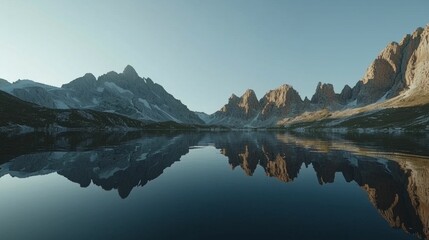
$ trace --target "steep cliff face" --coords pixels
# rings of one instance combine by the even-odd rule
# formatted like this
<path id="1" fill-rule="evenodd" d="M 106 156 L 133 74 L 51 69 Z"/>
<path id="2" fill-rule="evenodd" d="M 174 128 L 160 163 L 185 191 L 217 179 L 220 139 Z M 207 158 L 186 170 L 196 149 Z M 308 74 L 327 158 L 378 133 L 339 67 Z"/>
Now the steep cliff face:
<path id="1" fill-rule="evenodd" d="M 209 123 L 214 124 L 219 124 L 237 127 L 250 126 L 264 126 L 273 124 L 284 116 L 291 116 L 300 112 L 303 106 L 303 101 L 297 92 L 290 86 L 285 84 L 276 89 L 268 91 L 258 102 L 256 95 L 253 90 L 247 90 L 240 98 L 233 94 L 229 99 L 227 104 L 223 106 L 220 110 L 213 114 Z"/>
<path id="2" fill-rule="evenodd" d="M 335 109 L 339 106 L 338 105 L 343 103 L 346 101 L 342 101 L 342 98 L 346 98 L 348 93 L 347 90 L 349 90 L 345 87 L 342 92 L 343 96 L 340 95 L 335 93 L 334 88 L 332 84 L 323 83 L 319 82 L 316 88 L 315 93 L 312 97 L 311 99 L 311 103 L 318 105 L 320 107 L 326 107 L 331 109 Z"/>
<path id="3" fill-rule="evenodd" d="M 351 99 L 353 95 L 353 91 L 351 87 L 349 85 L 345 85 L 339 96 L 339 99 L 341 104 L 345 104 Z"/>
<path id="4" fill-rule="evenodd" d="M 228 103 L 225 105 L 218 111 L 208 118 L 206 122 L 212 124 L 218 124 L 232 126 L 242 126 L 256 118 L 260 111 L 261 107 L 259 102 L 254 91 L 248 88 L 240 98 L 234 94 L 228 99 Z"/>
<path id="5" fill-rule="evenodd" d="M 260 101 L 262 107 L 261 116 L 263 120 L 271 118 L 278 118 L 283 116 L 287 116 L 296 114 L 300 112 L 303 102 L 297 91 L 293 89 L 290 85 L 285 84 L 276 89 L 272 90 L 265 94 L 265 95 Z"/>
<path id="6" fill-rule="evenodd" d="M 310 101 L 306 98 L 303 102 L 298 93 L 290 86 L 285 84 L 277 89 L 269 91 L 259 102 L 261 110 L 259 115 L 252 122 L 236 115 L 234 123 L 243 126 L 270 126 L 294 121 L 309 122 L 321 120 L 320 111 L 332 111 L 327 114 L 321 114 L 328 118 L 335 109 L 337 118 L 348 117 L 355 113 L 347 109 L 369 106 L 369 108 L 356 111 L 358 113 L 391 107 L 415 106 L 429 103 L 429 59 L 429 25 L 424 28 L 419 28 L 412 34 L 406 35 L 399 43 L 393 42 L 386 46 L 368 68 L 363 77 L 353 88 L 346 85 L 339 94 L 335 93 L 333 85 L 319 82 L 315 92 Z M 227 120 L 221 121 L 218 115 L 217 122 L 221 124 L 230 124 Z M 387 105 L 367 106 L 374 103 L 382 104 L 388 101 Z M 229 116 L 224 115 L 226 120 Z"/>
<path id="7" fill-rule="evenodd" d="M 405 68 L 405 82 L 406 86 L 412 89 L 417 89 L 420 91 L 429 91 L 429 24 L 423 29 L 419 29 L 410 37 L 413 41 L 409 45 L 409 51 L 407 48 L 407 64 Z"/>
<path id="8" fill-rule="evenodd" d="M 237 118 L 248 119 L 256 116 L 256 115 L 260 109 L 260 105 L 253 90 L 248 89 L 240 98 L 233 94 L 229 99 L 227 104 L 220 109 L 215 115 L 227 117 L 233 117 Z"/>
<path id="9" fill-rule="evenodd" d="M 419 28 L 412 34 L 406 35 L 400 43 L 393 42 L 389 44 L 385 48 L 368 68 L 362 80 L 357 83 L 354 89 L 357 104 L 362 105 L 370 104 L 376 102 L 380 99 L 387 99 L 398 96 L 402 91 L 419 86 L 427 90 L 429 73 L 429 52 L 428 39 L 429 25 L 424 28 Z"/>

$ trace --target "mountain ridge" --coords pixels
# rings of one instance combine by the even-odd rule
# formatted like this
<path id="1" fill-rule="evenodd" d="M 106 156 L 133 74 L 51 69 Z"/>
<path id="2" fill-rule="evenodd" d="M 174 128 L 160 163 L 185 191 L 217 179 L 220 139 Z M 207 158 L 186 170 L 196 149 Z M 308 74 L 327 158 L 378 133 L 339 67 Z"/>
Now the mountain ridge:
<path id="1" fill-rule="evenodd" d="M 248 89 L 239 97 L 233 93 L 227 103 L 219 110 L 210 115 L 204 113 L 191 111 L 179 100 L 169 93 L 160 85 L 154 82 L 149 78 L 140 77 L 132 66 L 127 65 L 121 73 L 110 71 L 98 77 L 88 73 L 65 84 L 59 88 L 27 80 L 19 80 L 13 83 L 0 79 L 0 89 L 13 95 L 25 101 L 34 103 L 47 108 L 62 109 L 88 109 L 104 112 L 110 112 L 136 119 L 155 122 L 172 121 L 182 124 L 198 124 L 221 125 L 229 127 L 247 128 L 270 127 L 276 126 L 285 127 L 299 123 L 311 123 L 325 121 L 324 127 L 336 126 L 338 122 L 352 118 L 361 118 L 363 115 L 391 108 L 410 107 L 429 104 L 429 98 L 427 93 L 429 89 L 429 24 L 424 28 L 418 28 L 411 34 L 405 35 L 399 43 L 391 42 L 383 49 L 369 66 L 361 79 L 352 87 L 346 84 L 340 92 L 335 92 L 333 84 L 319 82 L 311 99 L 306 97 L 302 99 L 300 95 L 291 85 L 285 84 L 269 91 L 259 100 L 252 89 Z"/>
<path id="2" fill-rule="evenodd" d="M 34 103 L 48 108 L 61 109 L 90 109 L 103 112 L 112 112 L 136 119 L 148 121 L 154 121 L 158 122 L 167 121 L 174 121 L 178 123 L 195 124 L 203 124 L 203 121 L 191 111 L 184 104 L 169 93 L 160 85 L 155 83 L 149 78 L 144 78 L 140 77 L 132 66 L 127 65 L 122 73 L 111 71 L 96 78 L 93 74 L 88 73 L 65 84 L 60 87 L 56 87 L 38 83 L 30 80 L 19 80 L 11 84 L 1 83 L 0 89 L 25 101 Z"/>
<path id="3" fill-rule="evenodd" d="M 429 89 L 429 24 L 424 28 L 418 28 L 411 34 L 406 34 L 399 43 L 391 42 L 383 49 L 367 69 L 361 80 L 357 81 L 353 88 L 348 85 L 344 86 L 340 93 L 336 93 L 332 84 L 319 82 L 311 100 L 306 97 L 303 101 L 299 94 L 291 86 L 284 84 L 273 90 L 268 91 L 259 101 L 262 111 L 257 108 L 253 109 L 254 114 L 252 119 L 240 117 L 236 112 L 237 108 L 231 101 L 208 118 L 208 123 L 227 125 L 233 127 L 266 127 L 278 125 L 288 125 L 293 117 L 295 122 L 318 121 L 318 117 L 327 118 L 332 114 L 320 114 L 320 112 L 349 112 L 347 117 L 365 111 L 372 111 L 395 107 L 407 107 L 424 104 L 429 104 L 429 100 L 426 96 Z M 355 112 L 348 110 L 356 108 Z M 291 93 L 287 94 L 290 89 Z"/>

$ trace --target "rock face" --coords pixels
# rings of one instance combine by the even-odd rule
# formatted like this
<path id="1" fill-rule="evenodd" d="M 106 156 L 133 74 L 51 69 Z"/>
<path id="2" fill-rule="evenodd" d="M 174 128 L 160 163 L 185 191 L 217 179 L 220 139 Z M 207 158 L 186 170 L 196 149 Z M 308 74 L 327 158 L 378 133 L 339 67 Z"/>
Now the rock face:
<path id="1" fill-rule="evenodd" d="M 123 73 L 109 72 L 101 76 L 97 80 L 94 75 L 89 73 L 68 83 L 59 88 L 41 84 L 28 80 L 21 80 L 9 85 L 0 85 L 0 89 L 14 95 L 20 99 L 40 105 L 45 107 L 59 109 L 68 109 L 72 108 L 85 109 L 91 109 L 99 111 L 112 112 L 127 116 L 132 118 L 153 121 L 174 121 L 180 123 L 203 124 L 203 121 L 183 104 L 166 91 L 162 86 L 155 83 L 149 78 L 141 78 L 134 69 L 129 65 L 124 69 Z"/>
<path id="2" fill-rule="evenodd" d="M 285 84 L 274 90 L 269 91 L 261 100 L 262 110 L 261 114 L 263 119 L 274 118 L 281 116 L 286 116 L 295 114 L 300 113 L 301 107 L 303 102 L 297 91 L 293 89 L 290 85 Z"/>
<path id="3" fill-rule="evenodd" d="M 243 94 L 240 98 L 233 94 L 229 99 L 228 103 L 222 107 L 218 114 L 219 115 L 238 118 L 248 119 L 252 118 L 256 116 L 260 109 L 260 105 L 253 90 L 249 89 Z"/>
<path id="4" fill-rule="evenodd" d="M 234 94 L 228 99 L 228 103 L 222 107 L 219 111 L 215 112 L 208 121 L 208 123 L 213 124 L 222 124 L 230 126 L 240 126 L 254 119 L 259 114 L 261 107 L 259 102 L 254 91 L 248 88 L 240 98 Z"/>
<path id="5" fill-rule="evenodd" d="M 316 88 L 316 89 L 315 93 L 311 99 L 311 103 L 326 106 L 330 106 L 338 102 L 339 98 L 335 92 L 334 93 L 334 88 L 332 84 L 323 84 L 319 82 Z"/>
<path id="6" fill-rule="evenodd" d="M 270 91 L 267 93 L 258 101 L 256 96 L 253 90 L 247 90 L 240 98 L 233 94 L 229 99 L 227 104 L 218 111 L 213 114 L 209 122 L 211 124 L 219 124 L 236 127 L 249 126 L 263 126 L 272 124 L 282 117 L 296 114 L 300 112 L 303 104 L 302 100 L 298 93 L 290 86 L 285 84 L 278 88 Z"/>
<path id="7" fill-rule="evenodd" d="M 415 105 L 419 104 L 421 98 L 426 98 L 426 104 L 429 100 L 427 93 L 429 89 L 429 25 L 424 28 L 419 28 L 412 34 L 405 36 L 400 43 L 392 42 L 385 48 L 368 68 L 362 79 L 352 88 L 346 84 L 339 94 L 335 93 L 333 85 L 319 82 L 311 99 L 306 98 L 303 102 L 298 94 L 290 85 L 283 85 L 277 89 L 269 91 L 259 102 L 260 111 L 257 115 L 253 110 L 249 121 L 249 115 L 239 114 L 229 114 L 238 112 L 233 106 L 238 106 L 241 98 L 231 97 L 228 104 L 212 116 L 212 123 L 234 126 L 272 126 L 278 124 L 280 119 L 295 117 L 305 112 L 313 112 L 321 110 L 342 110 L 347 108 L 362 107 L 370 104 L 383 102 L 388 99 L 396 97 L 405 97 Z M 397 107 L 401 104 L 399 100 L 398 106 L 392 106 Z"/>
<path id="8" fill-rule="evenodd" d="M 339 96 L 340 100 L 340 101 L 342 104 L 346 104 L 347 102 L 347 101 L 351 99 L 353 95 L 353 91 L 351 87 L 349 85 L 345 85 Z"/>
<path id="9" fill-rule="evenodd" d="M 425 29 L 419 27 L 413 34 L 405 36 L 400 43 L 392 42 L 385 48 L 368 68 L 362 80 L 359 81 L 354 88 L 354 96 L 351 98 L 356 98 L 358 105 L 364 105 L 373 103 L 381 99 L 388 99 L 397 96 L 403 91 L 418 86 L 428 90 L 429 66 L 429 44 L 428 46 L 429 25 Z"/>

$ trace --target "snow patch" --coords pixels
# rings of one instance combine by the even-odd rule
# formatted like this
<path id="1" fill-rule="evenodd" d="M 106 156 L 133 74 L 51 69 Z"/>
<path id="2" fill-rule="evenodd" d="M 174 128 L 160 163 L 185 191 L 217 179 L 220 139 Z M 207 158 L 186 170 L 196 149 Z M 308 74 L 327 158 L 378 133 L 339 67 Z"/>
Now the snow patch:
<path id="1" fill-rule="evenodd" d="M 138 98 L 138 101 L 144 104 L 147 108 L 152 109 L 150 106 L 150 105 L 147 100 L 140 98 Z"/>
<path id="2" fill-rule="evenodd" d="M 146 159 L 148 154 L 147 153 L 143 153 L 140 157 L 135 160 L 137 161 L 141 161 Z"/>
<path id="3" fill-rule="evenodd" d="M 376 103 L 380 103 L 386 101 L 388 93 L 388 92 L 380 98 Z"/>
<path id="4" fill-rule="evenodd" d="M 98 105 L 100 103 L 99 99 L 93 98 L 92 101 L 93 104 Z"/>
<path id="5" fill-rule="evenodd" d="M 127 90 L 124 89 L 118 86 L 114 83 L 110 82 L 105 82 L 104 84 L 105 86 L 115 90 L 116 91 L 122 94 L 127 93 L 134 95 L 133 94 L 131 91 Z"/>
<path id="6" fill-rule="evenodd" d="M 356 107 L 357 105 L 357 99 L 347 104 L 347 107 Z"/>
<path id="7" fill-rule="evenodd" d="M 55 106 L 57 109 L 70 109 L 70 107 L 63 102 L 64 101 L 58 100 L 54 100 Z"/>
<path id="8" fill-rule="evenodd" d="M 34 87 L 38 87 L 46 89 L 44 90 L 58 89 L 55 87 L 39 83 L 29 80 L 18 80 L 12 84 L 1 87 L 2 90 L 11 94 L 14 89 L 22 89 Z"/>
<path id="9" fill-rule="evenodd" d="M 115 167 L 111 169 L 109 169 L 102 171 L 98 171 L 98 173 L 97 173 L 100 179 L 107 179 L 113 176 L 116 172 L 125 170 L 128 167 L 126 166 L 124 167 Z M 96 170 L 98 170 L 97 168 Z"/>
<path id="10" fill-rule="evenodd" d="M 183 122 L 179 120 L 172 116 L 168 113 L 163 110 L 156 105 L 153 105 L 156 109 L 160 111 L 166 115 L 174 121 L 178 122 L 176 123 L 180 123 Z"/>

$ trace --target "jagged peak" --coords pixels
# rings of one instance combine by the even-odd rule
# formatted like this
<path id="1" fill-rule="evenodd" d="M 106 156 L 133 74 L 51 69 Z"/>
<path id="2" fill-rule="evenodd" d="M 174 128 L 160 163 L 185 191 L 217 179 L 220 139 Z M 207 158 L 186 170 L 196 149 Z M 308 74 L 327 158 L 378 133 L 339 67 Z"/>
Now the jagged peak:
<path id="1" fill-rule="evenodd" d="M 229 100 L 238 99 L 239 97 L 233 93 L 229 98 Z"/>
<path id="2" fill-rule="evenodd" d="M 287 84 L 282 84 L 281 86 L 276 89 L 293 89 L 293 87 L 291 85 Z"/>
<path id="3" fill-rule="evenodd" d="M 11 83 L 4 79 L 0 78 L 0 84 L 11 84 Z"/>
<path id="4" fill-rule="evenodd" d="M 245 98 L 254 97 L 256 98 L 256 94 L 255 94 L 254 90 L 250 89 L 247 89 L 241 97 L 241 98 Z"/>
<path id="5" fill-rule="evenodd" d="M 125 75 L 126 76 L 134 79 L 139 77 L 139 76 L 135 70 L 131 65 L 127 65 L 123 71 L 123 75 Z"/>
<path id="6" fill-rule="evenodd" d="M 254 90 L 250 89 L 247 89 L 244 94 L 255 94 Z"/>
<path id="7" fill-rule="evenodd" d="M 92 80 L 96 80 L 96 77 L 91 73 L 86 73 L 83 77 L 83 78 Z"/>
<path id="8" fill-rule="evenodd" d="M 143 79 L 147 82 L 145 83 L 154 84 L 153 80 L 152 79 L 148 77 L 148 78 Z"/>
<path id="9" fill-rule="evenodd" d="M 63 88 L 71 88 L 75 87 L 79 85 L 86 87 L 87 84 L 95 84 L 95 83 L 97 80 L 95 76 L 91 73 L 86 73 L 84 76 L 77 78 L 66 84 L 64 84 L 60 87 Z"/>
<path id="10" fill-rule="evenodd" d="M 325 89 L 330 89 L 328 90 L 332 89 L 333 92 L 334 90 L 334 89 L 333 85 L 329 83 L 325 83 L 319 82 L 316 88 L 316 91 L 320 89 L 320 90 Z"/>

